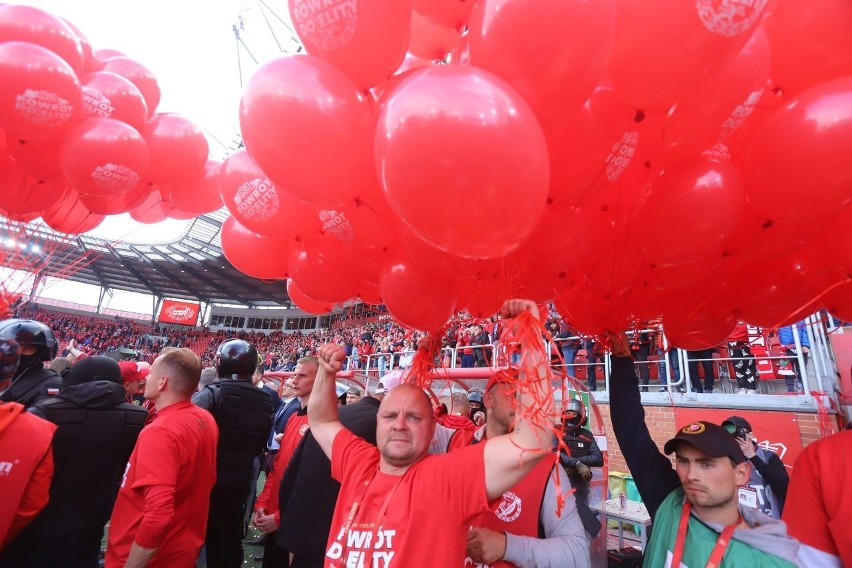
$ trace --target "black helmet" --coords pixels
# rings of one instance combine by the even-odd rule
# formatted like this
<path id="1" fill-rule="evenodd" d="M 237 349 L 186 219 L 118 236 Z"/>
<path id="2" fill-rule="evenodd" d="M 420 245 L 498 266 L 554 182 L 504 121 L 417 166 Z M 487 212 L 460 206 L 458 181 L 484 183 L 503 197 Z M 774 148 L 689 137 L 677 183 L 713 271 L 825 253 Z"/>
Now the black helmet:
<path id="1" fill-rule="evenodd" d="M 585 409 L 581 400 L 577 399 L 570 399 L 568 402 L 563 411 L 563 424 L 565 427 L 573 429 L 582 426 L 585 422 Z M 576 416 L 569 419 L 566 415 L 570 412 L 575 412 Z"/>
<path id="2" fill-rule="evenodd" d="M 117 361 L 109 357 L 103 356 L 90 356 L 79 360 L 62 373 L 61 388 L 65 388 L 95 381 L 105 380 L 120 385 L 122 381 L 121 369 Z"/>
<path id="3" fill-rule="evenodd" d="M 258 364 L 258 354 L 256 349 L 253 345 L 246 341 L 238 339 L 232 339 L 224 342 L 218 347 L 215 360 L 218 377 L 223 378 L 233 378 L 247 381 L 251 380 Z"/>
<path id="4" fill-rule="evenodd" d="M 37 349 L 35 355 L 30 360 L 40 363 L 55 358 L 57 353 L 57 342 L 51 330 L 44 324 L 35 320 L 9 319 L 0 322 L 0 339 L 13 339 L 21 346 L 33 346 Z"/>
<path id="5" fill-rule="evenodd" d="M 20 355 L 20 349 L 18 343 L 13 339 L 0 339 L 0 383 L 13 379 L 19 363 Z"/>

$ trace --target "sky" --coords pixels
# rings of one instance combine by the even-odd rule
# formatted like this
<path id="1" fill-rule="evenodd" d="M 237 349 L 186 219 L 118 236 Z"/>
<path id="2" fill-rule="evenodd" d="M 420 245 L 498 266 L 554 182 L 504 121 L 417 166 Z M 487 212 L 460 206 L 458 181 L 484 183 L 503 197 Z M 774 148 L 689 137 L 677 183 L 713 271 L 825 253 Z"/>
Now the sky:
<path id="1" fill-rule="evenodd" d="M 12 3 L 32 5 L 69 21 L 86 35 L 94 49 L 116 49 L 149 68 L 157 79 L 162 94 L 158 112 L 174 112 L 189 118 L 207 133 L 212 158 L 222 159 L 231 153 L 239 136 L 239 102 L 243 86 L 262 63 L 296 49 L 298 42 L 286 24 L 289 20 L 285 0 L 54 0 L 26 0 Z M 154 225 L 139 225 L 127 215 L 109 217 L 91 234 L 107 238 L 143 242 L 150 238 L 162 241 L 165 235 L 179 236 L 188 222 L 169 221 Z M 42 296 L 59 299 L 73 298 L 82 303 L 96 306 L 99 293 L 97 287 L 65 282 L 50 282 L 41 291 Z M 106 299 L 104 307 L 146 313 L 152 310 L 150 297 L 122 292 L 116 292 Z M 238 29 L 241 42 L 236 39 L 234 25 Z"/>

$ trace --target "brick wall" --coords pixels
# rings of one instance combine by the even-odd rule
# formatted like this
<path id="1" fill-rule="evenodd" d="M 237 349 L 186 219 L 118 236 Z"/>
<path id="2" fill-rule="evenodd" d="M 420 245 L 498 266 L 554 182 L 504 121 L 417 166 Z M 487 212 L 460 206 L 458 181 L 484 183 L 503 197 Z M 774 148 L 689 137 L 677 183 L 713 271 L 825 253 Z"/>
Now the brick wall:
<path id="1" fill-rule="evenodd" d="M 664 443 L 674 435 L 675 429 L 675 408 L 668 406 L 649 406 L 645 406 L 646 422 L 652 437 L 661 451 Z M 610 418 L 610 409 L 608 404 L 599 404 L 599 408 L 606 428 L 609 465 L 609 471 L 629 473 L 626 463 L 614 436 Z M 815 413 L 795 413 L 802 445 L 804 448 L 810 443 L 822 437 L 819 427 L 819 416 Z M 836 432 L 836 423 L 832 422 L 831 431 Z"/>

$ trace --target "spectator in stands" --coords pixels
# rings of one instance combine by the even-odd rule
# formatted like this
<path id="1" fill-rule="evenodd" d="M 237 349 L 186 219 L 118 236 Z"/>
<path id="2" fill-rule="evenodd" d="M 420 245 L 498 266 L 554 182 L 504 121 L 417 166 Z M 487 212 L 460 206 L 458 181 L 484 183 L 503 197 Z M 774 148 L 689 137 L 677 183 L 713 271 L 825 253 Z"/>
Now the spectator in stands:
<path id="1" fill-rule="evenodd" d="M 569 482 L 565 472 L 551 460 L 543 459 L 519 482 L 504 494 L 496 507 L 482 512 L 469 521 L 471 528 L 467 539 L 465 567 L 473 564 L 489 566 L 501 562 L 507 565 L 552 568 L 567 566 L 590 567 L 590 548 L 577 509 L 575 499 L 569 493 L 561 510 L 557 503 L 560 492 L 565 492 Z M 504 435 L 511 431 L 516 418 L 516 386 L 505 379 L 504 373 L 497 373 L 488 380 L 483 401 L 488 409 L 486 423 L 474 435 L 470 443 L 475 444 Z M 559 478 L 559 485 L 554 482 L 555 476 Z"/>
<path id="2" fill-rule="evenodd" d="M 713 360 L 713 353 L 717 351 L 714 349 L 705 349 L 703 350 L 697 350 L 687 351 L 688 369 L 691 382 L 693 389 L 696 393 L 712 393 L 716 381 L 715 368 L 715 364 Z M 704 382 L 702 386 L 698 368 L 700 363 L 704 373 Z"/>
<path id="3" fill-rule="evenodd" d="M 82 358 L 66 371 L 62 378 L 61 390 L 57 396 L 43 399 L 30 409 L 32 413 L 57 425 L 53 443 L 54 473 L 48 505 L 41 513 L 0 556 L 0 567 L 90 567 L 98 564 L 105 525 L 110 516 L 127 462 L 147 417 L 147 412 L 138 406 L 126 402 L 119 364 L 111 358 L 100 356 Z"/>
<path id="4" fill-rule="evenodd" d="M 738 388 L 738 394 L 755 394 L 758 386 L 758 372 L 755 358 L 751 351 L 749 341 L 748 326 L 741 321 L 735 328 L 728 340 L 729 353 L 731 357 Z"/>
<path id="5" fill-rule="evenodd" d="M 196 391 L 201 369 L 200 359 L 188 349 L 168 348 L 154 361 L 145 388 L 145 398 L 153 401 L 158 409 L 158 419 L 143 429 L 131 456 L 111 517 L 105 568 L 118 568 L 128 566 L 193 566 L 205 537 L 210 495 L 216 475 L 218 427 L 212 416 L 191 403 L 192 394 Z"/>
<path id="6" fill-rule="evenodd" d="M 800 367 L 798 356 L 798 349 L 796 344 L 793 326 L 786 326 L 778 329 L 778 338 L 783 354 L 791 358 L 779 361 L 779 374 L 784 376 L 786 387 L 788 393 L 803 393 L 803 371 Z M 810 343 L 805 322 L 798 322 L 796 326 L 802 357 L 805 367 L 807 366 L 810 347 Z"/>
<path id="7" fill-rule="evenodd" d="M 57 343 L 51 329 L 41 322 L 32 320 L 9 319 L 0 322 L 0 340 L 13 341 L 19 346 L 19 362 L 11 383 L 0 395 L 0 402 L 17 402 L 27 407 L 33 406 L 41 399 L 58 394 L 60 385 L 60 376 L 52 370 L 44 367 L 44 362 L 49 361 L 57 355 Z"/>
<path id="8" fill-rule="evenodd" d="M 852 493 L 847 485 L 852 477 L 852 430 L 847 429 L 841 432 L 814 442 L 804 449 L 794 464 L 783 518 L 789 528 L 790 534 L 802 542 L 800 554 L 803 566 L 815 566 L 836 568 L 852 565 Z"/>
<path id="9" fill-rule="evenodd" d="M 346 430 L 339 420 L 334 389 L 334 375 L 342 366 L 344 353 L 338 345 L 326 344 L 319 351 L 321 365 L 309 413 L 312 434 L 330 459 L 332 475 L 342 483 L 330 532 L 331 542 L 326 554 L 327 562 L 347 564 L 360 558 L 375 563 L 391 559 L 401 566 L 419 566 L 427 557 L 429 566 L 457 566 L 464 554 L 468 530 L 467 519 L 515 485 L 549 453 L 548 407 L 537 407 L 535 415 L 528 411 L 533 399 L 548 401 L 550 392 L 543 379 L 545 360 L 540 357 L 533 363 L 540 349 L 537 338 L 534 345 L 523 345 L 528 363 L 532 362 L 540 374 L 525 385 L 534 392 L 534 396 L 524 395 L 517 425 L 511 433 L 456 452 L 451 456 L 427 456 L 434 431 L 431 403 L 427 395 L 415 385 L 402 384 L 391 391 L 381 402 L 377 422 L 377 449 Z M 505 305 L 506 316 L 513 317 L 528 309 L 538 319 L 537 305 L 532 301 L 510 300 Z M 370 539 L 369 547 L 364 545 L 366 537 Z M 428 531 L 416 527 L 429 527 Z"/>
<path id="10" fill-rule="evenodd" d="M 39 514 L 48 503 L 50 486 L 54 471 L 52 441 L 56 429 L 55 425 L 32 414 L 25 412 L 25 408 L 19 402 L 0 402 L 0 462 L 15 464 L 4 471 L 2 486 L 2 500 L 4 505 L 0 509 L 0 552 Z M 16 375 L 20 357 L 20 345 L 12 338 L 0 336 L 0 385 L 7 383 Z"/>
<path id="11" fill-rule="evenodd" d="M 638 364 L 638 368 L 641 387 L 642 392 L 648 392 L 648 386 L 650 379 L 650 370 L 648 362 L 648 358 L 651 352 L 651 346 L 653 342 L 653 338 L 651 333 L 647 331 L 640 331 L 632 335 L 631 348 Z"/>
<path id="12" fill-rule="evenodd" d="M 580 343 L 576 333 L 566 324 L 563 322 L 559 325 L 557 333 L 553 336 L 561 351 L 565 367 L 566 374 L 574 375 L 574 363 Z"/>
<path id="13" fill-rule="evenodd" d="M 582 400 L 576 399 L 570 399 L 567 404 L 562 415 L 562 439 L 568 450 L 560 448 L 559 455 L 559 460 L 566 473 L 575 492 L 578 513 L 586 531 L 592 539 L 597 536 L 601 527 L 601 523 L 589 507 L 589 484 L 593 476 L 592 468 L 598 468 L 603 467 L 604 463 L 603 455 L 592 432 L 584 427 L 586 420 L 586 413 Z"/>
<path id="14" fill-rule="evenodd" d="M 490 339 L 487 331 L 484 330 L 481 325 L 475 324 L 472 328 L 472 344 L 474 347 L 474 367 L 486 367 L 491 365 L 491 353 L 487 346 L 490 346 Z"/>
<path id="15" fill-rule="evenodd" d="M 133 402 L 133 398 L 136 394 L 139 388 L 141 381 L 141 377 L 137 363 L 134 361 L 122 361 L 119 365 L 120 368 L 121 378 L 125 391 L 126 402 Z"/>
<path id="16" fill-rule="evenodd" d="M 196 405 L 210 411 L 218 425 L 219 433 L 217 452 L 216 482 L 210 495 L 209 516 L 205 540 L 208 568 L 239 568 L 243 561 L 243 522 L 251 486 L 255 458 L 263 455 L 272 421 L 272 404 L 270 396 L 251 382 L 258 363 L 258 355 L 254 346 L 246 341 L 236 339 L 223 342 L 217 351 L 216 366 L 220 380 L 209 385 L 191 398 Z"/>
<path id="17" fill-rule="evenodd" d="M 745 456 L 752 464 L 749 487 L 755 490 L 754 494 L 756 507 L 772 518 L 781 519 L 785 501 L 788 491 L 789 475 L 785 466 L 780 458 L 773 452 L 759 447 L 755 439 L 750 423 L 740 416 L 731 416 L 722 423 L 722 427 L 734 436 Z"/>
<path id="18" fill-rule="evenodd" d="M 593 338 L 589 338 L 583 341 L 583 346 L 586 350 L 587 368 L 586 366 L 588 389 L 593 392 L 597 390 L 596 375 L 597 363 L 603 363 L 604 353 L 603 349 L 597 341 Z"/>
<path id="19" fill-rule="evenodd" d="M 733 437 L 722 427 L 705 421 L 692 423 L 682 428 L 663 448 L 667 454 L 675 453 L 676 466 L 673 471 L 669 458 L 659 452 L 644 421 L 644 413 L 627 336 L 611 333 L 608 338 L 612 347 L 611 401 L 610 408 L 614 433 L 654 526 L 644 557 L 646 566 L 682 566 L 721 565 L 723 554 L 730 563 L 758 566 L 796 566 L 798 543 L 787 535 L 785 525 L 752 508 L 738 505 L 738 489 L 749 480 L 751 466 Z"/>

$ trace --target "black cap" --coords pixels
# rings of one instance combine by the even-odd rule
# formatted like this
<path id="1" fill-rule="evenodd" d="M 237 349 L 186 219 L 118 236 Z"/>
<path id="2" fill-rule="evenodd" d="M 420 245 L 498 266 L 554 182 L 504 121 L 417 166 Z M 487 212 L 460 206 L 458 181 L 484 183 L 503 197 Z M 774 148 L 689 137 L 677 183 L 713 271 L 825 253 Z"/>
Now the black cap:
<path id="1" fill-rule="evenodd" d="M 64 388 L 94 381 L 103 380 L 109 381 L 118 384 L 122 384 L 122 378 L 120 366 L 114 359 L 103 356 L 90 356 L 79 360 L 65 371 L 62 376 L 61 387 Z"/>
<path id="2" fill-rule="evenodd" d="M 711 457 L 729 457 L 737 464 L 745 462 L 745 457 L 735 438 L 722 427 L 707 421 L 692 422 L 679 430 L 675 437 L 665 443 L 664 452 L 669 455 L 674 452 L 680 443 L 688 443 Z"/>
<path id="3" fill-rule="evenodd" d="M 752 432 L 752 428 L 749 422 L 743 418 L 738 416 L 731 416 L 720 425 L 724 428 L 726 424 L 730 424 L 738 428 L 743 428 L 747 432 Z"/>

